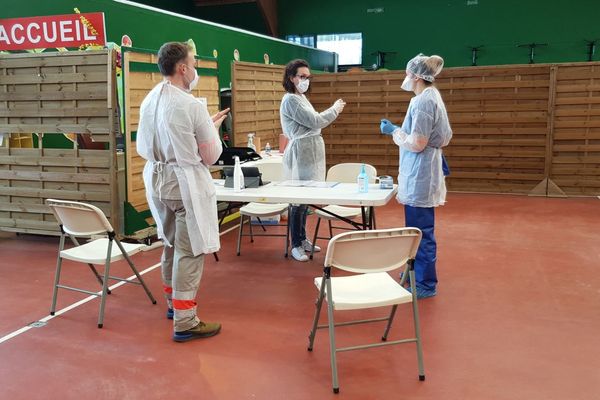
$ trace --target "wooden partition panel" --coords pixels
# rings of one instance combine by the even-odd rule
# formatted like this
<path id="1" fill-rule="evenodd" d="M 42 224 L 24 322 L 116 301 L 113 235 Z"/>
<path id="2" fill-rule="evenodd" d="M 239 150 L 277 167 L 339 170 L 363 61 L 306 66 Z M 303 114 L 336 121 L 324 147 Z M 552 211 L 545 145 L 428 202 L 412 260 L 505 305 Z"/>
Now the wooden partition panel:
<path id="1" fill-rule="evenodd" d="M 0 132 L 35 135 L 39 147 L 33 148 L 12 147 L 13 141 L 0 148 L 0 230 L 32 233 L 57 234 L 59 230 L 57 223 L 50 211 L 44 204 L 44 199 L 53 198 L 90 202 L 103 210 L 115 228 L 119 229 L 119 208 L 116 172 L 115 139 L 118 121 L 115 114 L 116 94 L 114 78 L 115 64 L 112 50 L 78 52 L 0 55 Z M 85 150 L 73 143 L 66 149 L 55 149 L 43 148 L 44 136 L 70 133 L 74 139 L 84 134 L 88 143 L 90 135 L 96 143 L 106 143 L 97 150 Z"/>
<path id="2" fill-rule="evenodd" d="M 556 93 L 555 97 L 551 171 L 550 180 L 567 195 L 600 195 L 600 63 L 579 64 L 561 65 L 557 67 L 556 76 Z"/>
<path id="3" fill-rule="evenodd" d="M 233 142 L 235 146 L 245 146 L 248 141 L 247 137 L 248 133 L 254 132 L 261 142 L 263 148 L 268 142 L 274 148 L 278 148 L 279 136 L 282 132 L 279 115 L 279 109 L 282 98 L 285 92 L 282 86 L 282 79 L 284 66 L 259 64 L 242 62 L 233 62 L 232 67 L 232 102 L 233 124 Z"/>
<path id="4" fill-rule="evenodd" d="M 123 48 L 123 82 L 125 125 L 125 147 L 127 168 L 126 172 L 127 182 L 127 196 L 126 201 L 135 211 L 149 215 L 142 174 L 145 162 L 137 153 L 135 144 L 141 103 L 154 86 L 163 80 L 157 65 L 157 52 L 130 48 Z M 207 99 L 208 108 L 211 115 L 219 111 L 219 89 L 216 59 L 209 57 L 198 57 L 196 66 L 200 77 L 197 87 L 192 91 L 193 96 Z M 131 227 L 126 223 L 126 234 L 132 234 L 139 226 Z"/>
<path id="5" fill-rule="evenodd" d="M 460 191 L 476 191 L 510 193 L 530 193 L 546 176 L 546 152 L 549 129 L 548 115 L 550 86 L 550 67 L 541 66 L 454 68 L 444 70 L 436 83 L 446 103 L 454 136 L 450 145 L 444 150 L 452 169 L 452 176 L 447 180 L 449 190 Z"/>
<path id="6" fill-rule="evenodd" d="M 600 84 L 596 83 L 600 76 L 600 63 L 579 63 L 575 64 L 529 65 L 452 68 L 445 69 L 435 82 L 446 103 L 454 135 L 450 145 L 444 150 L 453 173 L 447 180 L 449 190 L 475 192 L 513 193 L 545 195 L 600 195 Z M 379 120 L 385 117 L 400 126 L 412 94 L 401 90 L 400 85 L 405 75 L 403 71 L 325 74 L 315 76 L 311 85 L 310 100 L 319 112 L 328 107 L 338 98 L 346 99 L 347 105 L 342 115 L 329 127 L 323 130 L 327 151 L 328 166 L 343 162 L 366 162 L 374 165 L 380 174 L 397 175 L 398 161 L 398 149 L 389 137 L 379 134 Z"/>
<path id="7" fill-rule="evenodd" d="M 310 100 L 316 110 L 321 112 L 330 107 L 339 98 L 345 100 L 347 104 L 342 114 L 328 127 L 321 131 L 325 142 L 328 167 L 339 163 L 350 162 L 363 162 L 373 165 L 379 175 L 387 174 L 396 176 L 398 168 L 398 149 L 389 136 L 382 135 L 379 130 L 380 120 L 386 118 L 398 124 L 403 120 L 411 95 L 400 87 L 405 74 L 397 72 L 367 72 L 328 74 L 316 75 L 313 79 L 309 95 Z"/>

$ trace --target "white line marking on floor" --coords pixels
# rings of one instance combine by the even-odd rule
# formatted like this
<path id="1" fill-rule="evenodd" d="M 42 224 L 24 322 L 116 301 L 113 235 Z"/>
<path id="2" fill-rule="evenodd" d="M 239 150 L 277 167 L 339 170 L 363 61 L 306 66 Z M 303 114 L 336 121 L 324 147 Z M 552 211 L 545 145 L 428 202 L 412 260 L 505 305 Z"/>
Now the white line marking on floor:
<path id="1" fill-rule="evenodd" d="M 73 309 L 94 299 L 99 297 L 91 295 L 60 310 L 56 311 L 54 316 L 48 315 L 38 321 L 46 322 Z M 19 335 L 28 331 L 34 327 L 28 325 L 10 333 L 0 338 L 0 344 L 1 344 Z M 155 269 L 161 265 L 158 263 L 144 270 L 139 272 L 141 276 L 142 275 Z M 111 291 L 125 284 L 126 282 L 121 281 L 109 287 Z M 232 227 L 227 230 L 220 233 L 220 237 L 221 236 L 239 227 L 239 224 Z M 130 281 L 135 278 L 135 274 L 125 280 Z M 100 294 L 99 290 L 96 294 Z"/>
<path id="2" fill-rule="evenodd" d="M 91 295 L 60 310 L 56 311 L 54 316 L 50 315 L 40 319 L 39 321 L 47 322 L 52 319 L 84 304 L 94 299 L 98 299 L 98 296 Z M 29 330 L 35 328 L 31 326 L 26 326 L 0 338 L 0 344 L 13 338 Z M 158 263 L 139 272 L 142 276 L 143 275 L 159 267 L 162 264 Z M 109 287 L 111 291 L 127 283 L 125 282 L 121 281 Z M 125 279 L 128 281 L 131 281 L 137 277 L 133 275 Z M 101 294 L 101 291 L 98 291 L 97 294 Z"/>

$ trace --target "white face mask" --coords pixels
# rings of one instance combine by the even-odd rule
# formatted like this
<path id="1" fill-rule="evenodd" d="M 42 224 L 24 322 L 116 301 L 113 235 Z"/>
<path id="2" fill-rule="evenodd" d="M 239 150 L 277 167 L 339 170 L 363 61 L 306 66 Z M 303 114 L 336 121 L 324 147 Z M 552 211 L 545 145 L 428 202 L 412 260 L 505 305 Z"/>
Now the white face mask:
<path id="1" fill-rule="evenodd" d="M 189 83 L 188 88 L 189 91 L 191 92 L 197 85 L 199 80 L 199 76 L 197 73 L 196 69 L 194 67 L 194 76 L 193 80 Z"/>
<path id="2" fill-rule="evenodd" d="M 304 79 L 306 80 L 300 80 L 296 87 L 299 93 L 303 94 L 304 93 L 308 90 L 310 83 L 309 79 Z"/>
<path id="3" fill-rule="evenodd" d="M 407 75 L 404 80 L 401 86 L 402 89 L 406 91 L 413 91 L 414 86 L 414 82 L 412 78 L 411 77 Z"/>

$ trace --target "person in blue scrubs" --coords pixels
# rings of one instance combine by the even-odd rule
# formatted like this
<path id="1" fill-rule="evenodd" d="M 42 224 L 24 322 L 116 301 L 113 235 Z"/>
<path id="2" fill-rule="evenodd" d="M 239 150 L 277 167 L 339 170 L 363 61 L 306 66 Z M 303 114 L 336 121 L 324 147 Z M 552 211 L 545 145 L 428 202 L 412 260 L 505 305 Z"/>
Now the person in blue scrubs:
<path id="1" fill-rule="evenodd" d="M 449 144 L 452 134 L 446 109 L 440 93 L 432 83 L 443 68 L 443 59 L 438 56 L 427 56 L 419 54 L 408 62 L 406 69 L 406 77 L 401 87 L 405 90 L 414 92 L 415 96 L 411 100 L 404 120 L 400 128 L 384 118 L 381 122 L 380 129 L 383 134 L 391 135 L 400 152 L 397 200 L 404 205 L 406 226 L 419 228 L 422 232 L 422 239 L 415 260 L 415 273 L 417 298 L 436 296 L 437 277 L 436 270 L 436 242 L 434 234 L 435 220 L 435 207 L 445 204 L 446 191 L 445 177 L 449 172 L 441 149 Z"/>

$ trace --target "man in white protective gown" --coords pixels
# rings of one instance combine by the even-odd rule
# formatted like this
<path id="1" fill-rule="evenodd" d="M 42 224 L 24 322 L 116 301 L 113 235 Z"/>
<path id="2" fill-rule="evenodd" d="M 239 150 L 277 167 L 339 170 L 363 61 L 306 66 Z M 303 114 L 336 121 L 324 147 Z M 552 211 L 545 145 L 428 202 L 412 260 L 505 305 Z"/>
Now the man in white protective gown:
<path id="1" fill-rule="evenodd" d="M 143 174 L 148 203 L 157 227 L 158 237 L 165 242 L 161 262 L 163 285 L 168 307 L 167 318 L 173 319 L 174 330 L 173 341 L 182 342 L 215 335 L 221 330 L 221 324 L 204 322 L 198 319 L 196 297 L 204 267 L 204 255 L 218 251 L 220 246 L 215 188 L 208 167 L 215 162 L 223 151 L 218 130 L 228 111 L 224 110 L 211 117 L 205 104 L 191 94 L 199 79 L 193 50 L 185 43 L 171 42 L 163 45 L 158 52 L 158 68 L 165 79 L 153 88 L 141 104 L 137 140 L 137 150 L 140 156 L 147 160 Z"/>

